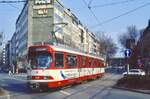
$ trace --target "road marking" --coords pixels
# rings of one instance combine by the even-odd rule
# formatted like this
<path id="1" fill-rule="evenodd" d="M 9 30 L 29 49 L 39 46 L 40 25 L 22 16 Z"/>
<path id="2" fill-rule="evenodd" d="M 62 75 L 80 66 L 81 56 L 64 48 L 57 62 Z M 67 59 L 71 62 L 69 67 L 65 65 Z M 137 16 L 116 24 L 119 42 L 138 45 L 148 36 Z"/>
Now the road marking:
<path id="1" fill-rule="evenodd" d="M 71 93 L 61 90 L 60 92 L 66 95 L 71 95 Z"/>
<path id="2" fill-rule="evenodd" d="M 9 84 L 4 84 L 4 83 L 0 85 L 3 87 L 9 86 L 7 85 Z"/>
<path id="3" fill-rule="evenodd" d="M 10 99 L 10 95 L 8 94 L 6 95 L 7 99 Z"/>

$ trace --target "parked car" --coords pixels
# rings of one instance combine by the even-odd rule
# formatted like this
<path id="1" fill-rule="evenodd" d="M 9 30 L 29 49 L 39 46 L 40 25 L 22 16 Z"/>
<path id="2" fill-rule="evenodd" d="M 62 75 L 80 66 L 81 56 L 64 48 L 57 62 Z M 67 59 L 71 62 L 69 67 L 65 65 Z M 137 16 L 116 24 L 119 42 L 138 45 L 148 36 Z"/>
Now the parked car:
<path id="1" fill-rule="evenodd" d="M 129 75 L 140 75 L 144 76 L 145 74 L 145 72 L 143 70 L 139 69 L 130 69 L 127 75 L 127 72 L 124 72 L 123 74 L 124 76 Z"/>

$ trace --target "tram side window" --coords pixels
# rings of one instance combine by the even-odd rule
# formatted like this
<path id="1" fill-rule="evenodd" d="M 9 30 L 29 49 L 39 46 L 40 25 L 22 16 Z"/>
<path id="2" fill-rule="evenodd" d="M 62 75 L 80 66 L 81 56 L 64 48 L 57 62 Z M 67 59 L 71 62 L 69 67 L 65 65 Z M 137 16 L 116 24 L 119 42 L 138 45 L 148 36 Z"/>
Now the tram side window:
<path id="1" fill-rule="evenodd" d="M 76 56 L 72 55 L 67 55 L 66 59 L 67 65 L 69 68 L 72 68 L 76 66 L 77 65 L 77 61 Z"/>
<path id="2" fill-rule="evenodd" d="M 82 58 L 82 66 L 85 67 L 86 65 L 86 57 L 84 55 Z"/>
<path id="3" fill-rule="evenodd" d="M 93 66 L 92 65 L 92 59 L 90 57 L 88 61 L 89 63 L 89 67 Z"/>
<path id="4" fill-rule="evenodd" d="M 64 54 L 62 53 L 55 53 L 55 67 L 58 68 L 63 68 L 64 56 Z"/>

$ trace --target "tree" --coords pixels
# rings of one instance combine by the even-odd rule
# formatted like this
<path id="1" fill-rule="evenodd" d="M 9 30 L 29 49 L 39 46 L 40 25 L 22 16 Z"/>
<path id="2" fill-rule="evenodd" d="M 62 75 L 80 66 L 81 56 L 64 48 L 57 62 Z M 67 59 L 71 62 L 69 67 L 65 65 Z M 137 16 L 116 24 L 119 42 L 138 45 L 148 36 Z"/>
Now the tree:
<path id="1" fill-rule="evenodd" d="M 117 49 L 118 49 L 116 44 L 114 43 L 112 38 L 110 36 L 106 35 L 107 34 L 103 32 L 99 32 L 97 33 L 97 37 L 99 44 L 99 52 L 101 55 L 106 56 L 106 64 L 111 56 L 112 57 L 115 53 L 116 55 Z"/>
<path id="2" fill-rule="evenodd" d="M 121 35 L 120 34 L 119 40 L 120 44 L 125 48 L 127 48 L 132 49 L 136 44 L 138 40 L 139 31 L 137 29 L 135 25 L 130 25 L 132 26 L 127 27 L 127 29 L 126 33 L 125 33 Z"/>

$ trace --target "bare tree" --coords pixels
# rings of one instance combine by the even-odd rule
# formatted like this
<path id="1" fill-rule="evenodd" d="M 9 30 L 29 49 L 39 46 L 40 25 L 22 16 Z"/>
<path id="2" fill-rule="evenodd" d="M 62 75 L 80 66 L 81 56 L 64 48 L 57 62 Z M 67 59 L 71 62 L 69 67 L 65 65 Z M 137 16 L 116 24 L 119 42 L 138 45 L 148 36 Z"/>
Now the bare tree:
<path id="1" fill-rule="evenodd" d="M 108 62 L 109 58 L 113 56 L 115 53 L 116 55 L 117 49 L 118 49 L 116 44 L 114 43 L 112 38 L 110 36 L 106 35 L 107 34 L 103 32 L 99 32 L 97 33 L 97 37 L 99 44 L 99 53 L 106 56 L 106 62 Z"/>
<path id="2" fill-rule="evenodd" d="M 134 44 L 135 46 L 138 40 L 139 31 L 137 29 L 135 25 L 130 25 L 132 26 L 127 27 L 127 29 L 126 33 L 125 33 L 121 35 L 120 34 L 119 40 L 120 44 L 125 48 L 130 48 L 131 50 L 134 46 Z"/>

